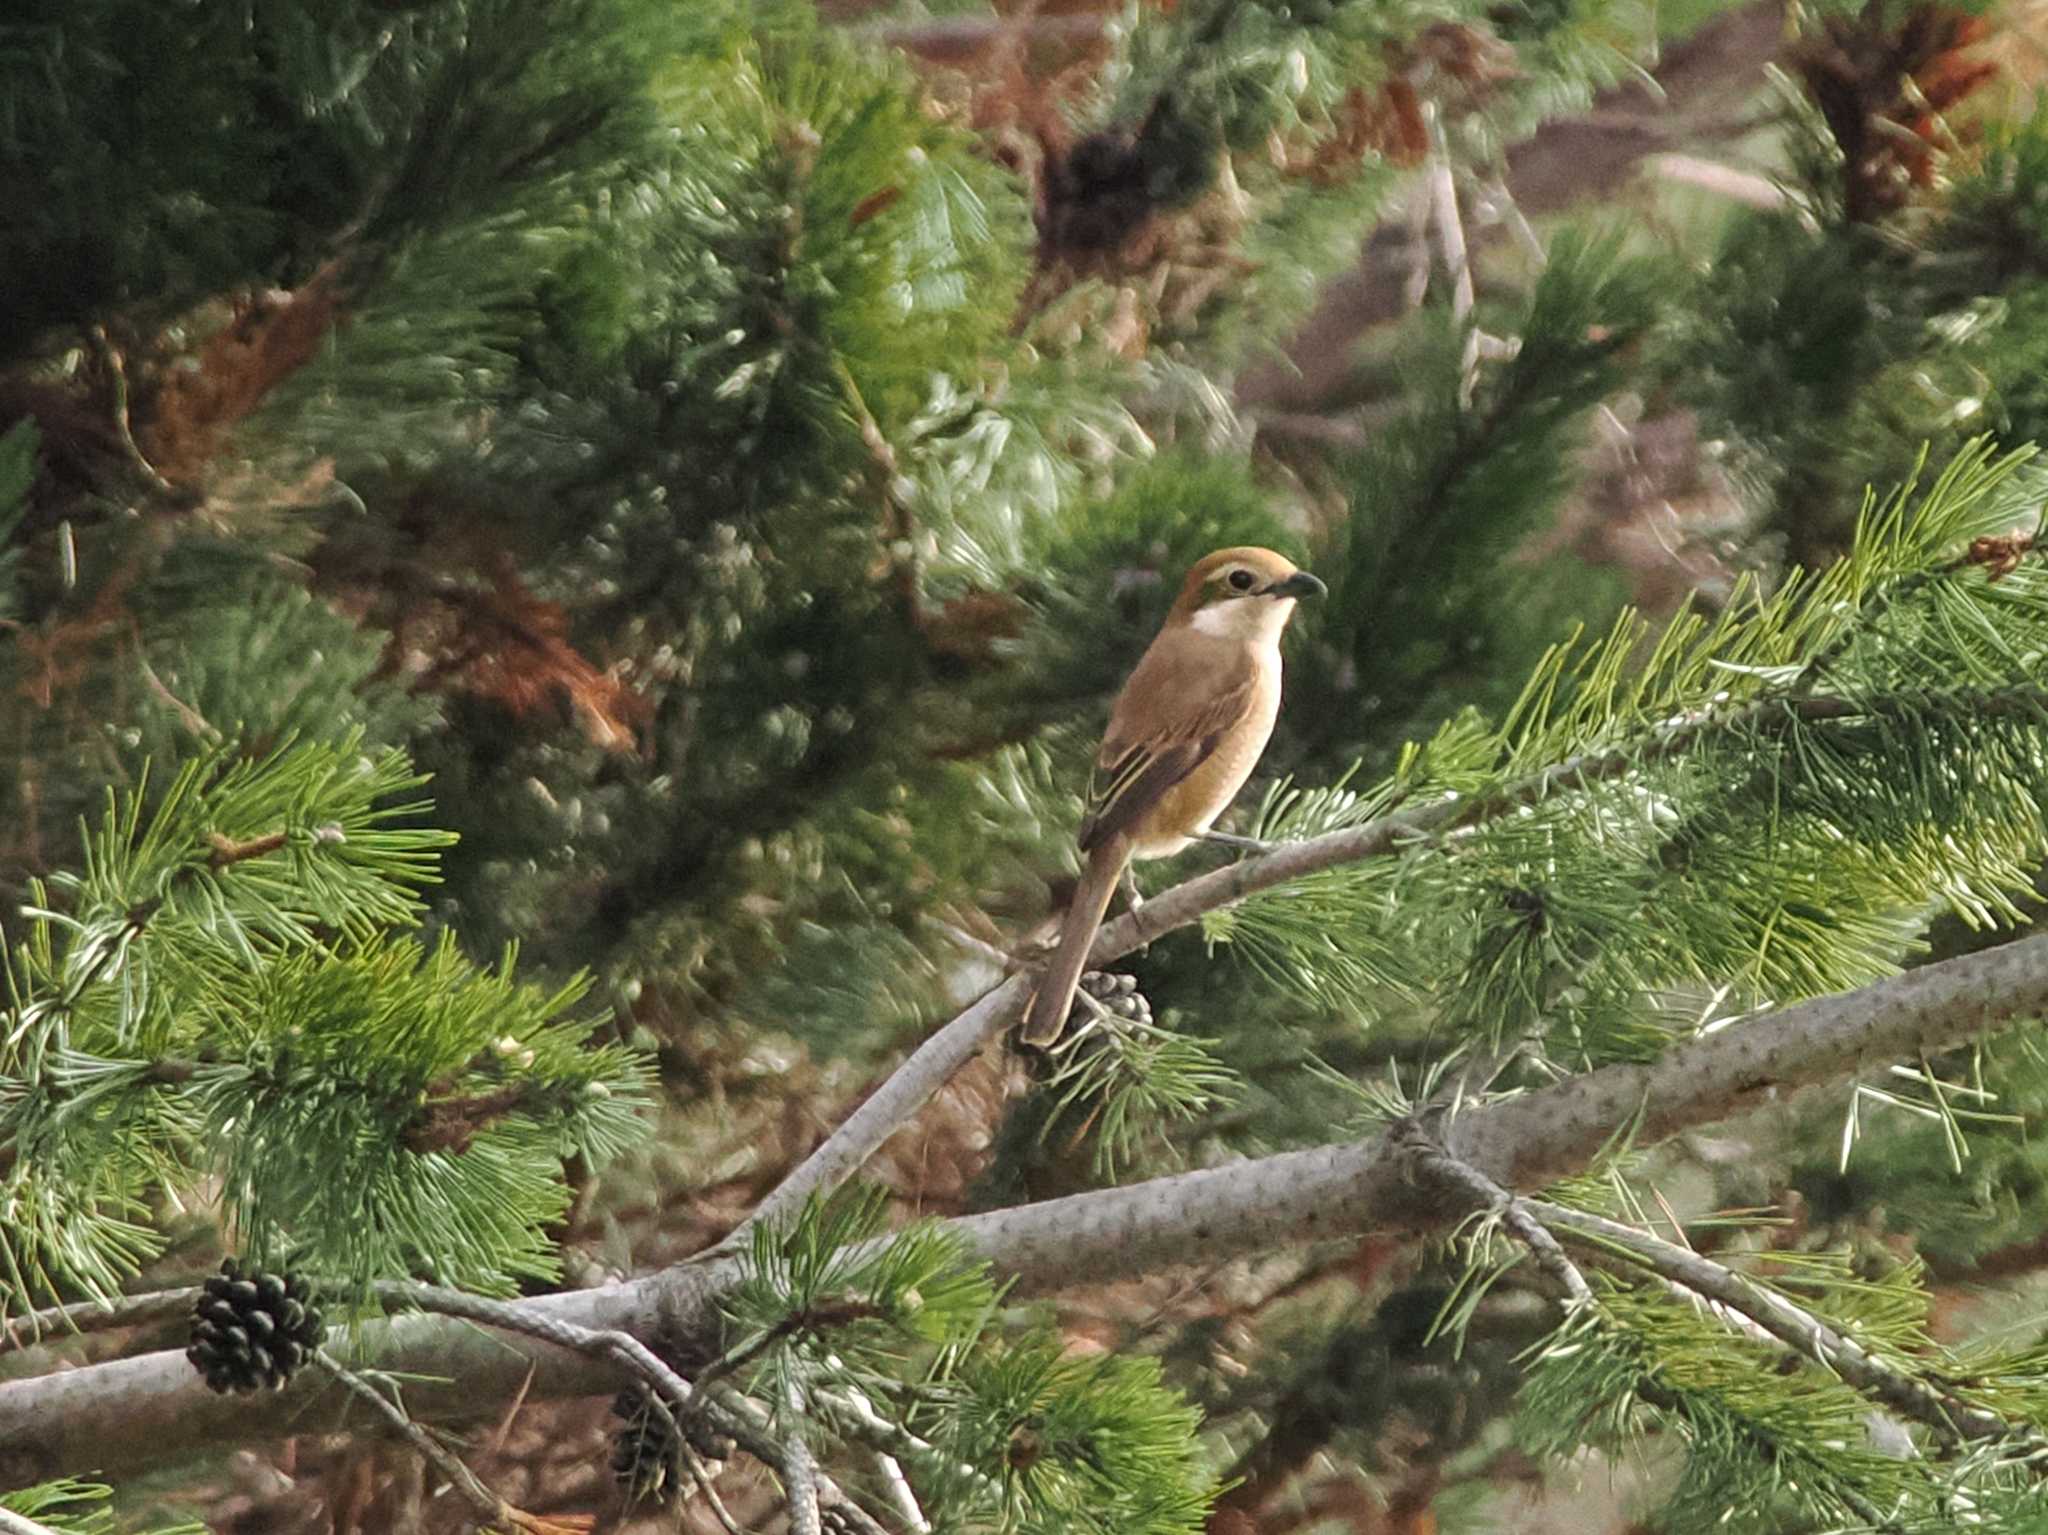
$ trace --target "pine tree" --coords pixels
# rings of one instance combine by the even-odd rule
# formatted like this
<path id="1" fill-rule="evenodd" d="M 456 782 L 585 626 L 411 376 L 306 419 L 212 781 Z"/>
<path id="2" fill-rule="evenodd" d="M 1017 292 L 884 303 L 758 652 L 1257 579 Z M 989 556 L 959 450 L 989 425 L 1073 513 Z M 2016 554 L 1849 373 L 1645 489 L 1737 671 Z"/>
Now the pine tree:
<path id="1" fill-rule="evenodd" d="M 292 0 L 251 8 L 70 0 L 0 20 L 0 528 L 0 928 L 0 1485 L 0 1528 L 163 1528 L 191 1510 L 158 1472 L 177 1455 L 347 1424 L 296 1462 L 301 1498 L 344 1487 L 363 1526 L 557 1529 L 661 1506 L 697 1527 L 1153 1531 L 1514 1526 L 1516 1486 L 1604 1463 L 1660 1530 L 2032 1528 L 2048 1407 L 2024 1291 L 2048 1230 L 2033 1124 L 2048 1078 L 2024 1026 L 2048 1007 L 2038 937 L 2048 751 L 2039 414 L 2048 135 L 2011 66 L 2029 21 L 1893 0 L 1814 11 L 1733 99 L 1645 106 L 1642 73 L 1748 11 L 1658 17 L 1619 0 L 1430 5 L 1308 0 L 860 12 L 787 0 Z M 1107 930 L 1065 1040 L 1028 1062 L 1000 1044 L 1028 992 L 1029 933 L 1058 902 L 1102 712 L 1193 560 L 1236 542 L 1282 548 L 1332 588 L 1292 641 L 1283 726 L 1230 825 L 1275 846 L 1235 864 L 1192 852 Z M 1517 201 L 1532 134 L 1594 132 L 1618 114 L 1743 190 L 1642 199 L 1611 184 Z M 1252 385 L 1360 255 L 1385 292 L 1307 413 L 1265 409 Z M 409 1505 L 377 1432 L 456 1494 Z M 510 1424 L 452 1449 L 426 1424 Z M 1670 553 L 1612 557 L 1647 529 Z"/>

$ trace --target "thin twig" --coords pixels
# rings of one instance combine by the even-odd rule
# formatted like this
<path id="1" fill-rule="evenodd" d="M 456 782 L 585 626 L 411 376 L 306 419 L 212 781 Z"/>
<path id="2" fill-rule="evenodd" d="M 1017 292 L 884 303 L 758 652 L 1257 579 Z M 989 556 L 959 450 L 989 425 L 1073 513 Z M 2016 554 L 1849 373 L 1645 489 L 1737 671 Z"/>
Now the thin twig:
<path id="1" fill-rule="evenodd" d="M 52 1306 L 11 1318 L 0 1318 L 0 1356 L 64 1338 L 124 1327 L 152 1325 L 186 1314 L 204 1292 L 201 1286 L 190 1286 L 101 1300 L 97 1299 Z M 369 1292 L 382 1302 L 406 1301 L 411 1285 L 376 1282 Z"/>
<path id="2" fill-rule="evenodd" d="M 1472 321 L 1476 295 L 1470 256 L 1459 208 L 1457 188 L 1441 118 L 1434 103 L 1424 103 L 1423 114 L 1431 146 L 1430 181 L 1433 222 L 1450 286 L 1453 322 L 1463 334 L 1460 379 L 1460 404 L 1469 407 L 1476 387 L 1480 354 L 1479 329 Z"/>
<path id="3" fill-rule="evenodd" d="M 1582 1242 L 1619 1249 L 1656 1274 L 1752 1320 L 1778 1340 L 1896 1412 L 1927 1425 L 1944 1443 L 1987 1439 L 2040 1440 L 2038 1433 L 1937 1389 L 1877 1359 L 1861 1345 L 1775 1291 L 1692 1250 L 1612 1220 L 1538 1200 L 1526 1200 L 1536 1218 Z"/>
<path id="4" fill-rule="evenodd" d="M 4 1507 L 0 1507 L 0 1535 L 58 1535 L 58 1532 Z"/>
<path id="5" fill-rule="evenodd" d="M 95 355 L 107 377 L 111 393 L 111 414 L 117 437 L 130 464 L 153 490 L 170 497 L 180 497 L 182 493 L 155 468 L 142 452 L 132 432 L 129 404 L 129 387 L 123 358 L 112 342 L 104 326 L 94 324 L 88 333 Z"/>
<path id="6" fill-rule="evenodd" d="M 630 1333 L 584 1327 L 516 1305 L 422 1284 L 393 1285 L 399 1297 L 427 1310 L 460 1317 L 532 1336 L 582 1353 L 614 1360 L 655 1388 L 673 1407 L 701 1417 L 755 1458 L 778 1469 L 790 1490 L 793 1529 L 800 1530 L 801 1505 L 808 1496 L 811 1521 L 807 1535 L 820 1535 L 817 1510 L 821 1505 L 844 1509 L 848 1519 L 864 1535 L 886 1535 L 834 1481 L 819 1471 L 807 1448 L 795 1437 L 783 1441 L 771 1434 L 765 1412 L 741 1396 L 698 1390 Z"/>
<path id="7" fill-rule="evenodd" d="M 789 1507 L 789 1519 L 792 1535 L 823 1535 L 819 1501 L 819 1474 L 815 1458 L 799 1433 L 792 1431 L 786 1442 L 781 1470 Z M 793 1416 L 801 1415 L 802 1405 L 795 1384 L 788 1387 L 787 1404 Z"/>
<path id="8" fill-rule="evenodd" d="M 47 1307 L 12 1318 L 0 1319 L 0 1356 L 42 1344 L 48 1335 L 74 1336 L 93 1331 L 152 1324 L 173 1319 L 189 1310 L 203 1292 L 200 1286 Z"/>
<path id="9" fill-rule="evenodd" d="M 950 1459 L 936 1446 L 891 1419 L 883 1417 L 863 1395 L 821 1389 L 812 1394 L 815 1405 L 831 1415 L 846 1435 L 889 1457 L 943 1464 L 947 1469 L 980 1485 L 984 1491 L 1000 1496 L 1002 1488 L 994 1479 L 970 1465 Z"/>
<path id="10" fill-rule="evenodd" d="M 314 1352 L 312 1359 L 346 1390 L 378 1414 L 469 1503 L 487 1525 L 517 1527 L 527 1522 L 524 1514 L 489 1489 L 462 1461 L 444 1448 L 393 1401 L 323 1348 Z"/>
<path id="11" fill-rule="evenodd" d="M 818 1506 L 835 1510 L 839 1519 L 852 1527 L 856 1535 L 890 1535 L 856 1500 L 829 1476 L 817 1471 L 815 1477 Z M 740 1423 L 744 1432 L 766 1442 L 773 1442 L 769 1436 L 772 1418 L 766 1407 L 757 1402 L 730 1392 L 720 1392 L 716 1402 L 730 1420 Z M 781 1467 L 782 1462 L 774 1456 L 753 1452 L 767 1463 Z"/>
<path id="12" fill-rule="evenodd" d="M 714 1478 L 692 1445 L 683 1439 L 680 1444 L 684 1465 L 699 1493 L 711 1508 L 715 1516 L 728 1535 L 745 1535 L 717 1492 Z"/>
<path id="13" fill-rule="evenodd" d="M 929 1535 L 931 1527 L 899 1462 L 885 1452 L 871 1451 L 877 1472 L 885 1490 L 907 1529 L 915 1535 Z"/>

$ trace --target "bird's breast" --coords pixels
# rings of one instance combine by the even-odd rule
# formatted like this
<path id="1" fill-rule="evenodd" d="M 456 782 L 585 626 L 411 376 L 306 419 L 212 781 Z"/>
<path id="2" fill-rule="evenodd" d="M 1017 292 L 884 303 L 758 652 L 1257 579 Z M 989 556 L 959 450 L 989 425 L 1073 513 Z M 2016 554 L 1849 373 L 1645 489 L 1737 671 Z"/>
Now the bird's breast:
<path id="1" fill-rule="evenodd" d="M 1242 789 L 1266 747 L 1276 722 L 1280 698 L 1280 667 L 1277 654 L 1262 659 L 1261 674 L 1251 705 L 1204 760 L 1168 790 L 1130 832 L 1132 856 L 1141 860 L 1175 855 L 1208 829 Z"/>

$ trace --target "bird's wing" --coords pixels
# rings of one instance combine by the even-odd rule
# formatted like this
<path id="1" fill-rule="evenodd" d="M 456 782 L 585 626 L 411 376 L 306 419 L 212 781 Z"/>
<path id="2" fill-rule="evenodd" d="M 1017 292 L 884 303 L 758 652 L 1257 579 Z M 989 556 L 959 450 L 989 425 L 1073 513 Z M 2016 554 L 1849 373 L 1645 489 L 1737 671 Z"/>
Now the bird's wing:
<path id="1" fill-rule="evenodd" d="M 1177 676 L 1173 658 L 1154 652 L 1144 658 L 1120 698 L 1098 757 L 1091 787 L 1089 814 L 1080 831 L 1079 847 L 1086 853 L 1133 827 L 1173 788 L 1205 761 L 1232 727 L 1245 717 L 1255 699 L 1257 672 L 1248 655 L 1220 675 L 1211 667 L 1198 677 Z"/>

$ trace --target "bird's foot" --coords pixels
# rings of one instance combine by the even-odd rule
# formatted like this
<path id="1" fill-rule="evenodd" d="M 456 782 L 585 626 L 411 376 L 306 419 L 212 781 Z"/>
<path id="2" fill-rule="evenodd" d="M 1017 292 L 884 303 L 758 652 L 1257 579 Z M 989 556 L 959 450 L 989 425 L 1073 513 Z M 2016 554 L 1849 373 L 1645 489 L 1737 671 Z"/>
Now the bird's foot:
<path id="1" fill-rule="evenodd" d="M 1283 843 L 1212 831 L 1201 833 L 1201 840 L 1255 854 L 1269 853 L 1278 849 Z"/>
<path id="2" fill-rule="evenodd" d="M 1120 876 L 1119 887 L 1125 899 L 1130 915 L 1136 920 L 1145 903 L 1131 868 L 1127 863 Z M 1145 939 L 1131 952 L 1141 957 L 1149 951 L 1149 939 Z"/>

